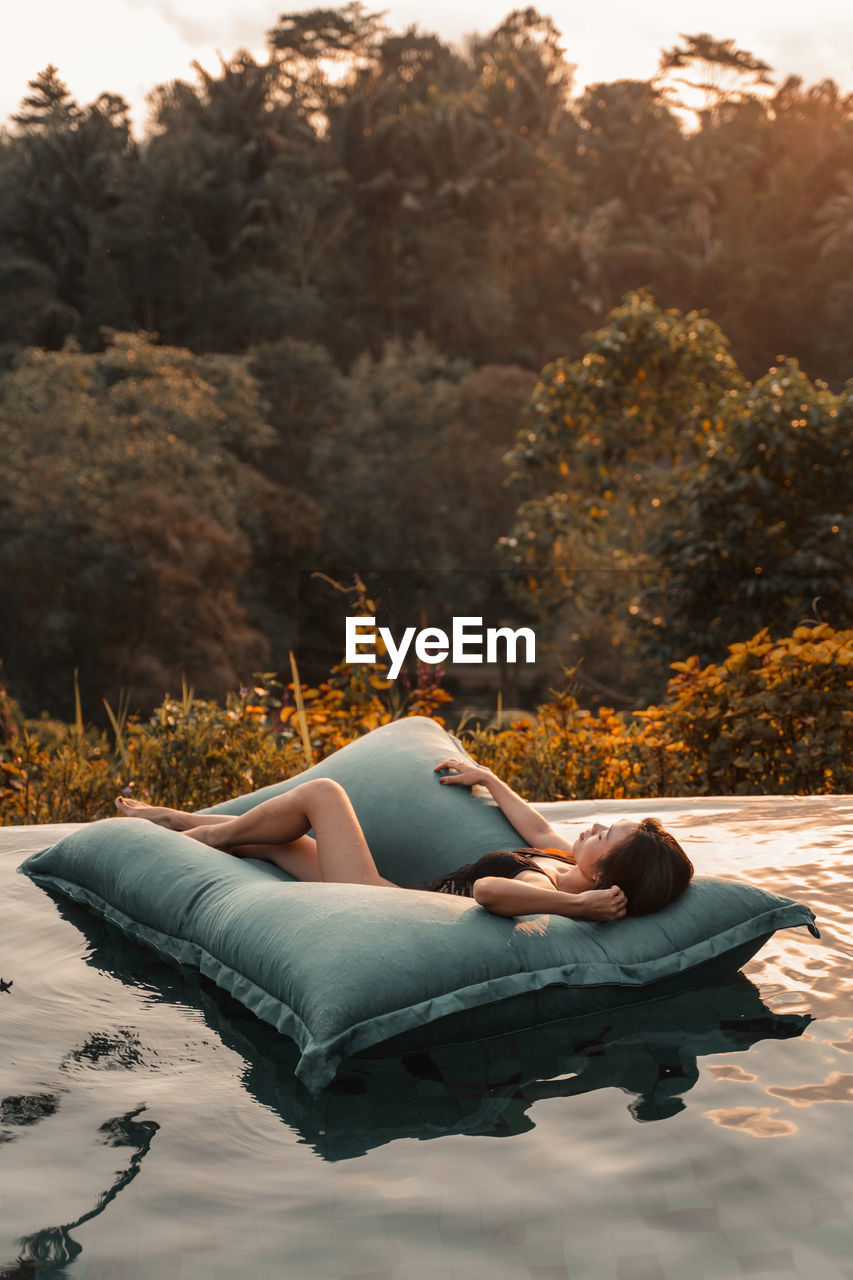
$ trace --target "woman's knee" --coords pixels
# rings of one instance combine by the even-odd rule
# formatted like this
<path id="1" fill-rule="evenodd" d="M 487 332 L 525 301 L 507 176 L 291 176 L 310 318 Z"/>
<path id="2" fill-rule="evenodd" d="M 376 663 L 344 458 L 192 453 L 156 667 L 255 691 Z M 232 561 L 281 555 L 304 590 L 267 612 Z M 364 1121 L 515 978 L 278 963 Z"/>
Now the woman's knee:
<path id="1" fill-rule="evenodd" d="M 326 804 L 344 804 L 349 808 L 349 800 L 345 789 L 337 782 L 328 778 L 311 779 L 300 785 L 304 800 L 309 803 Z"/>

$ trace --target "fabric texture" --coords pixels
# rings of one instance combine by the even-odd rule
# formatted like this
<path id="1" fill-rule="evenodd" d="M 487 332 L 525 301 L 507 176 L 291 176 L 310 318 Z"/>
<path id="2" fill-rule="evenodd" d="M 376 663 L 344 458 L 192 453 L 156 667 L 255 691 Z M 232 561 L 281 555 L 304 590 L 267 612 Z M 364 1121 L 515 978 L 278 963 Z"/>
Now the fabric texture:
<path id="1" fill-rule="evenodd" d="M 491 915 L 465 896 L 379 887 L 298 883 L 267 862 L 234 858 L 139 819 L 109 819 L 91 824 L 29 858 L 21 867 L 36 883 L 91 907 L 133 938 L 205 974 L 259 1016 L 295 1040 L 302 1053 L 296 1073 L 313 1094 L 331 1082 L 342 1059 L 361 1052 L 395 1052 L 495 1035 L 539 1023 L 632 1004 L 688 990 L 736 971 L 779 928 L 805 924 L 816 934 L 811 911 L 799 903 L 726 879 L 696 878 L 678 901 L 656 915 L 601 924 L 543 915 L 512 920 Z M 414 882 L 449 872 L 488 851 L 522 843 L 495 807 L 462 788 L 442 787 L 432 766 L 448 754 L 460 755 L 460 745 L 433 721 L 414 718 L 383 726 L 301 776 L 331 776 L 347 788 L 386 877 Z M 267 789 L 233 803 L 242 811 L 271 792 Z"/>

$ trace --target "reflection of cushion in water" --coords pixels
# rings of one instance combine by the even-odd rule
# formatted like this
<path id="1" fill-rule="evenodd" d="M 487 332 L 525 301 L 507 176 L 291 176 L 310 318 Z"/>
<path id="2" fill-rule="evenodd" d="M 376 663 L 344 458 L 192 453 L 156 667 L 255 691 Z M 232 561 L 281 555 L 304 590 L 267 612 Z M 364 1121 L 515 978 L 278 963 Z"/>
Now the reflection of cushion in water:
<path id="1" fill-rule="evenodd" d="M 597 925 L 550 915 L 509 920 L 491 915 L 468 899 L 368 886 L 302 884 L 265 862 L 235 859 L 141 820 L 111 819 L 91 824 L 24 862 L 23 869 L 38 883 L 92 907 L 131 936 L 184 963 L 197 967 L 254 1012 L 296 1040 L 302 1055 L 296 1072 L 312 1092 L 326 1086 L 345 1057 L 378 1046 L 396 1050 L 482 1037 L 561 1018 L 634 1004 L 683 991 L 735 971 L 779 928 L 812 923 L 808 908 L 745 884 L 698 877 L 678 902 L 654 916 Z M 492 803 L 458 787 L 442 787 L 432 767 L 448 754 L 460 755 L 460 744 L 432 721 L 416 717 L 379 728 L 300 776 L 331 776 L 346 786 L 384 875 L 406 883 L 437 875 L 494 847 L 519 847 L 521 841 Z M 229 805 L 241 811 L 297 779 Z"/>

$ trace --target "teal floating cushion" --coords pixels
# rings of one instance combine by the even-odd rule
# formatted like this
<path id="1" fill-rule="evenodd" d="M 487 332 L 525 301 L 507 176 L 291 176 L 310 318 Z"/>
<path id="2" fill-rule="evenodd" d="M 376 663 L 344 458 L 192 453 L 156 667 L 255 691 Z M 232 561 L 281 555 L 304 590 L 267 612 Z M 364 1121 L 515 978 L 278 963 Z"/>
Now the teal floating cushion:
<path id="1" fill-rule="evenodd" d="M 302 1054 L 296 1073 L 314 1094 L 330 1083 L 341 1061 L 359 1052 L 391 1052 L 489 1036 L 526 1026 L 679 993 L 737 970 L 778 928 L 812 924 L 813 914 L 804 906 L 734 881 L 698 877 L 678 901 L 655 916 L 597 924 L 548 915 L 509 920 L 489 914 L 469 899 L 394 888 L 297 883 L 269 863 L 231 857 L 142 820 L 111 819 L 91 824 L 27 860 L 21 868 L 36 882 L 93 908 L 133 937 L 205 974 L 265 1020 L 296 1040 Z M 415 879 L 440 873 L 487 850 L 500 815 L 465 789 L 441 786 L 431 766 L 460 747 L 433 722 L 412 719 L 381 728 L 317 766 L 350 788 L 358 815 L 366 788 L 372 823 L 390 815 L 398 833 L 383 833 L 383 869 L 403 868 Z M 396 768 L 362 777 L 357 761 L 367 766 L 399 738 Z M 460 847 L 455 826 L 459 814 L 472 845 Z M 409 799 L 398 795 L 403 774 Z"/>

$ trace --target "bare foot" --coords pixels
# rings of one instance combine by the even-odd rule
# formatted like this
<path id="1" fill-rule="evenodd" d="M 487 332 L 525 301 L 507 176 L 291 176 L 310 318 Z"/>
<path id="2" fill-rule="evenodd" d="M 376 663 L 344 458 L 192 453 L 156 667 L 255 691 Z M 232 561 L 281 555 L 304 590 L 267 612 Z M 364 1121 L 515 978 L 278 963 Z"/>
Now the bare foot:
<path id="1" fill-rule="evenodd" d="M 118 796 L 115 800 L 115 806 L 119 813 L 124 816 L 144 819 L 172 830 L 181 831 L 186 829 L 187 820 L 193 817 L 173 808 L 149 805 L 145 802 L 132 797 Z"/>

